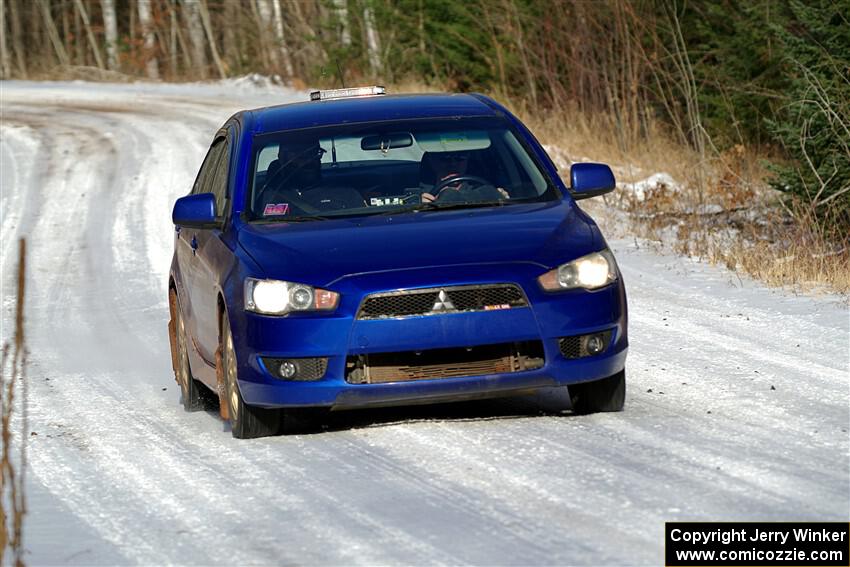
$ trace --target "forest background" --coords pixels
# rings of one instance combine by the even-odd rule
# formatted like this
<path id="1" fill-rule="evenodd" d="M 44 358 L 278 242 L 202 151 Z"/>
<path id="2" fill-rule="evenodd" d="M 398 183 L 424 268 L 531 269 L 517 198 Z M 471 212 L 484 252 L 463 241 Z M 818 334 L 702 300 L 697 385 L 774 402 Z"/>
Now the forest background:
<path id="1" fill-rule="evenodd" d="M 7 79 L 49 79 L 194 81 L 262 74 L 296 88 L 387 84 L 393 91 L 438 90 L 486 92 L 501 100 L 527 121 L 561 167 L 585 159 L 610 162 L 626 189 L 607 199 L 607 207 L 622 212 L 628 232 L 754 276 L 770 284 L 850 292 L 850 0 L 241 0 L 0 0 L 0 77 Z"/>

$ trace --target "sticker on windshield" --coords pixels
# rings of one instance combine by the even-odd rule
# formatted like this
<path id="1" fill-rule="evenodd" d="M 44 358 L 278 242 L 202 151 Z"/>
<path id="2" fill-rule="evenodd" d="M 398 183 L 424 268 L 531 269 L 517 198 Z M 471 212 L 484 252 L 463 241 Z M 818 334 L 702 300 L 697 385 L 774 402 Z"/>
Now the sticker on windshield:
<path id="1" fill-rule="evenodd" d="M 282 203 L 280 204 L 267 204 L 264 209 L 263 216 L 278 216 L 290 214 L 289 213 L 290 208 L 288 203 Z"/>
<path id="2" fill-rule="evenodd" d="M 370 198 L 370 206 L 379 206 L 396 205 L 403 204 L 403 197 L 392 197 L 378 198 L 372 197 L 374 198 Z"/>

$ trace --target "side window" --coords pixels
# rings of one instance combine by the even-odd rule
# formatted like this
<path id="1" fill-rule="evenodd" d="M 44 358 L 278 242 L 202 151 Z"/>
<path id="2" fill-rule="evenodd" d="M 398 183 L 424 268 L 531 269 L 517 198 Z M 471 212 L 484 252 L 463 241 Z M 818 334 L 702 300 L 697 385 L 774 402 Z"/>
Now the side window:
<path id="1" fill-rule="evenodd" d="M 193 188 L 191 194 L 199 194 L 208 192 L 212 192 L 210 184 L 216 169 L 217 164 L 221 155 L 224 139 L 218 139 L 211 147 L 198 174 Z"/>
<path id="2" fill-rule="evenodd" d="M 226 140 L 219 144 L 221 157 L 218 162 L 210 181 L 210 187 L 209 191 L 215 195 L 217 216 L 222 217 L 225 215 L 225 211 L 227 196 L 227 187 L 229 167 L 230 163 L 229 140 Z"/>

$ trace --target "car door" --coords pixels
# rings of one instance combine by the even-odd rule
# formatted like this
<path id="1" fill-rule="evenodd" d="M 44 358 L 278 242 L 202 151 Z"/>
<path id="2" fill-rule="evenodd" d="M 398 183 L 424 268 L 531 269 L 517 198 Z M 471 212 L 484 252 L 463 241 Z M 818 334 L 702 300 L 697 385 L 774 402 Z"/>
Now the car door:
<path id="1" fill-rule="evenodd" d="M 181 276 L 182 286 L 180 297 L 182 310 L 185 317 L 186 328 L 193 345 L 197 346 L 200 326 L 204 323 L 199 322 L 197 304 L 200 300 L 198 286 L 203 283 L 198 268 L 197 251 L 199 247 L 198 235 L 203 231 L 195 228 L 176 226 L 177 236 L 177 260 Z M 222 153 L 225 138 L 221 136 L 216 139 L 210 148 L 198 174 L 190 194 L 194 195 L 209 192 L 214 174 Z"/>
<path id="2" fill-rule="evenodd" d="M 197 347 L 202 357 L 210 364 L 214 364 L 216 350 L 218 346 L 218 298 L 219 286 L 233 262 L 233 236 L 228 232 L 230 205 L 228 191 L 232 161 L 231 157 L 232 139 L 231 131 L 229 129 L 220 140 L 220 157 L 211 173 L 206 191 L 215 195 L 216 203 L 216 212 L 218 223 L 216 228 L 197 230 L 196 270 L 197 280 L 194 290 L 196 295 L 193 299 L 194 314 L 197 319 Z"/>

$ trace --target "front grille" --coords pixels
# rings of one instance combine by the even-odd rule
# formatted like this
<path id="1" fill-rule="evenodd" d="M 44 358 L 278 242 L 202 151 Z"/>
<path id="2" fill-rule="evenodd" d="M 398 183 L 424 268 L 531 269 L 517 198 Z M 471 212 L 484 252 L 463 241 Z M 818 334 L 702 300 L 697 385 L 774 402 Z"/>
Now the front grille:
<path id="1" fill-rule="evenodd" d="M 462 288 L 448 291 L 448 296 L 458 311 L 471 311 L 484 310 L 488 307 L 498 308 L 507 305 L 512 308 L 526 305 L 524 296 L 518 287 L 510 286 L 491 287 Z"/>
<path id="2" fill-rule="evenodd" d="M 346 367 L 346 381 L 353 384 L 369 384 L 460 377 L 465 377 L 518 372 L 540 368 L 544 365 L 543 347 L 540 341 L 515 342 L 466 348 L 435 349 L 418 352 L 380 353 L 348 357 Z"/>
<path id="3" fill-rule="evenodd" d="M 438 291 L 425 291 L 416 293 L 400 293 L 395 295 L 373 296 L 367 297 L 362 304 L 358 317 L 360 319 L 371 319 L 391 317 L 400 317 L 425 314 L 431 311 L 438 297 Z"/>
<path id="4" fill-rule="evenodd" d="M 370 295 L 365 298 L 358 312 L 358 319 L 375 319 L 481 311 L 526 307 L 528 303 L 521 289 L 512 284 L 457 286 L 382 293 Z"/>

